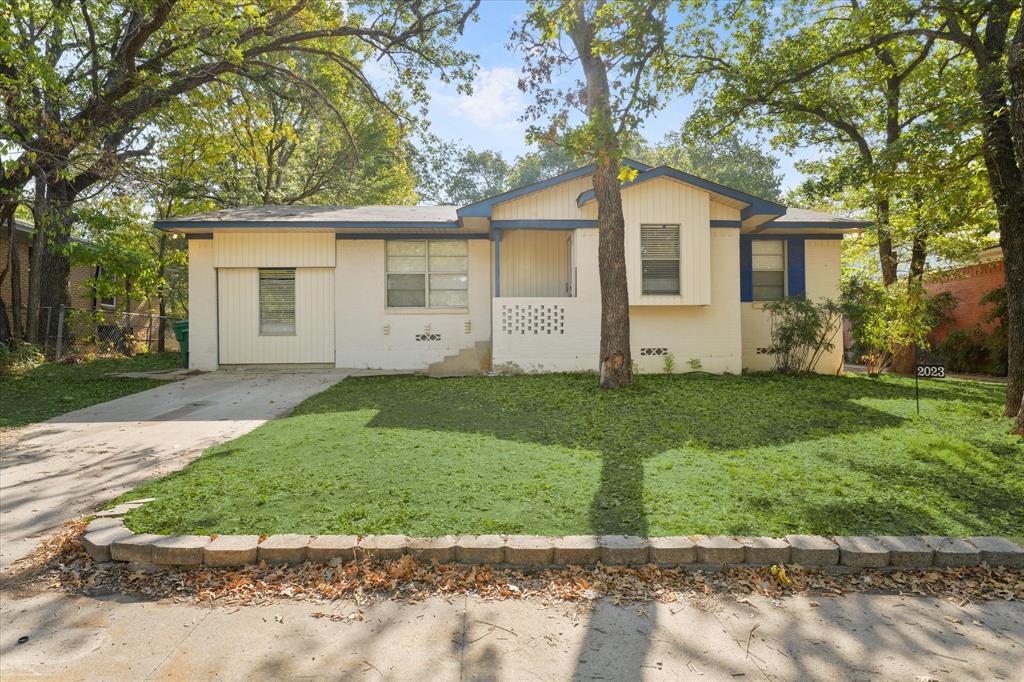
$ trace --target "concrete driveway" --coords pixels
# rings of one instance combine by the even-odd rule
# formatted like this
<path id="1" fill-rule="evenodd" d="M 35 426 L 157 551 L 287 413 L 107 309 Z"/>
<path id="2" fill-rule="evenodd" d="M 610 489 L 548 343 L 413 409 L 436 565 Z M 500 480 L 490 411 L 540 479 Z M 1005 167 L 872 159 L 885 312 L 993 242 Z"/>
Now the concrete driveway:
<path id="1" fill-rule="evenodd" d="M 68 519 L 97 509 L 104 503 L 145 481 L 181 468 L 209 446 L 235 438 L 271 419 L 289 413 L 298 403 L 350 375 L 346 370 L 302 371 L 221 371 L 197 376 L 56 417 L 48 421 L 4 433 L 0 461 L 0 572 L 31 551 L 40 537 Z"/>

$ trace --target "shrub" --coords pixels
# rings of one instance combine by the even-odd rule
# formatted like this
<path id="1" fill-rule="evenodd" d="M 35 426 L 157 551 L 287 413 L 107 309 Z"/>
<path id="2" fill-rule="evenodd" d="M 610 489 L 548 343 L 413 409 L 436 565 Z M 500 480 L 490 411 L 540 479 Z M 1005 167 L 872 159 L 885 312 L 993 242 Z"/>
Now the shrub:
<path id="1" fill-rule="evenodd" d="M 986 371 L 991 363 L 990 354 L 984 343 L 984 336 L 979 326 L 969 329 L 956 329 L 952 331 L 940 342 L 936 345 L 935 352 L 943 358 L 948 369 L 953 372 L 974 373 Z"/>
<path id="2" fill-rule="evenodd" d="M 929 298 L 921 285 L 900 281 L 886 288 L 879 282 L 859 277 L 853 277 L 843 282 L 842 307 L 844 313 L 851 322 L 855 340 L 861 349 L 861 357 L 870 375 L 878 375 L 890 362 L 897 349 L 914 345 L 928 347 L 927 336 L 941 318 L 948 313 L 954 299 L 944 296 Z"/>
<path id="3" fill-rule="evenodd" d="M 775 356 L 775 370 L 784 373 L 811 372 L 824 353 L 834 349 L 834 339 L 841 326 L 842 309 L 835 301 L 825 300 L 817 303 L 803 298 L 785 298 L 764 304 L 764 308 L 769 314 L 771 333 L 771 343 L 770 352 Z"/>
<path id="4" fill-rule="evenodd" d="M 9 346 L 5 344 L 0 344 L 0 372 L 7 373 L 19 373 L 41 365 L 46 359 L 37 346 L 27 342 L 15 341 Z"/>

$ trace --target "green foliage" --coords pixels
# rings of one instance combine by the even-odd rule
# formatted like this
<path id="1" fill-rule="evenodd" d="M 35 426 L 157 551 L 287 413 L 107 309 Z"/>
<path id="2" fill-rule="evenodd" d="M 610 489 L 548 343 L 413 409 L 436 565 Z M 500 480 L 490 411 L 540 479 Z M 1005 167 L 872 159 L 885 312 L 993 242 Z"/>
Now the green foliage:
<path id="1" fill-rule="evenodd" d="M 988 373 L 1005 377 L 1008 367 L 1008 330 L 1006 325 L 1007 303 L 1005 287 L 998 287 L 987 292 L 981 297 L 980 302 L 990 308 L 982 319 L 993 327 L 986 329 L 979 324 L 967 329 L 954 329 L 936 345 L 935 351 L 945 359 L 948 368 L 952 371 L 968 373 Z"/>
<path id="2" fill-rule="evenodd" d="M 702 361 L 698 358 L 691 358 L 687 363 L 691 370 L 696 371 L 702 369 Z"/>
<path id="3" fill-rule="evenodd" d="M 701 131 L 692 130 L 684 125 L 682 129 L 667 133 L 661 142 L 649 147 L 642 144 L 635 152 L 638 159 L 652 165 L 667 165 L 756 196 L 772 200 L 780 200 L 782 175 L 779 171 L 779 159 L 765 150 L 762 145 L 745 141 L 736 132 L 728 133 L 719 138 L 711 138 Z"/>
<path id="4" fill-rule="evenodd" d="M 814 301 L 804 298 L 784 298 L 780 300 L 763 303 L 763 309 L 769 313 L 771 341 L 770 353 L 775 357 L 775 370 L 782 373 L 812 372 L 823 354 L 835 348 L 834 339 L 841 327 L 842 310 L 839 304 L 831 300 Z"/>
<path id="5" fill-rule="evenodd" d="M 16 427 L 44 420 L 72 411 L 162 385 L 168 382 L 148 379 L 131 379 L 109 376 L 119 372 L 163 370 L 180 366 L 180 355 L 173 353 L 141 355 L 125 359 L 100 359 L 73 364 L 61 364 L 48 362 L 16 374 L 0 374 L 0 428 Z"/>
<path id="6" fill-rule="evenodd" d="M 655 374 L 622 391 L 597 391 L 588 374 L 432 379 L 396 376 L 348 379 L 301 404 L 290 417 L 271 421 L 245 436 L 210 449 L 183 470 L 133 490 L 119 500 L 153 496 L 158 500 L 129 513 L 126 521 L 134 531 L 165 533 L 395 533 L 422 536 L 468 533 L 532 533 L 548 535 L 634 532 L 649 536 L 704 534 L 784 536 L 789 533 L 848 534 L 1024 535 L 1024 461 L 1019 440 L 1006 433 L 1000 386 L 950 380 L 922 385 L 922 418 L 915 415 L 913 380 L 766 374 L 739 377 Z"/>
<path id="7" fill-rule="evenodd" d="M 664 356 L 663 361 L 663 372 L 666 374 L 672 374 L 675 366 L 675 359 L 674 355 L 670 352 Z"/>
<path id="8" fill-rule="evenodd" d="M 184 300 L 185 291 L 172 291 L 168 270 L 187 268 L 187 252 L 182 235 L 166 235 L 152 228 L 141 199 L 130 194 L 91 201 L 81 208 L 78 215 L 87 241 L 74 244 L 73 262 L 100 267 L 100 272 L 85 283 L 93 289 L 96 298 L 117 297 L 120 306 L 127 312 L 132 312 L 136 304 L 158 300 L 161 296 L 174 300 Z M 180 288 L 188 284 L 181 277 L 174 280 Z M 168 241 L 174 243 L 170 249 L 165 246 Z"/>
<path id="9" fill-rule="evenodd" d="M 843 311 L 852 324 L 853 335 L 869 373 L 876 376 L 888 365 L 897 349 L 914 345 L 928 347 L 928 335 L 941 320 L 945 311 L 949 309 L 950 299 L 944 296 L 929 298 L 920 285 L 900 281 L 887 288 L 878 281 L 862 277 L 850 277 L 842 282 L 842 301 Z"/>
<path id="10" fill-rule="evenodd" d="M 0 343 L 0 373 L 9 373 L 14 374 L 21 373 L 39 366 L 45 361 L 45 357 L 38 347 L 31 343 L 20 341 L 14 341 L 9 345 Z"/>

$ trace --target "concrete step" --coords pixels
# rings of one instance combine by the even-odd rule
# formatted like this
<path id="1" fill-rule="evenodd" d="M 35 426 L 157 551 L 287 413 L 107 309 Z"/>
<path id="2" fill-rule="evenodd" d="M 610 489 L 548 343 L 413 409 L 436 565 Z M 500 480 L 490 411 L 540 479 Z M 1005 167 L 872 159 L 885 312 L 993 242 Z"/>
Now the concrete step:
<path id="1" fill-rule="evenodd" d="M 432 363 L 427 368 L 426 375 L 435 378 L 479 375 L 490 370 L 491 366 L 491 341 L 478 341 L 471 347 L 462 349 L 458 353 L 447 356 L 438 362 Z"/>

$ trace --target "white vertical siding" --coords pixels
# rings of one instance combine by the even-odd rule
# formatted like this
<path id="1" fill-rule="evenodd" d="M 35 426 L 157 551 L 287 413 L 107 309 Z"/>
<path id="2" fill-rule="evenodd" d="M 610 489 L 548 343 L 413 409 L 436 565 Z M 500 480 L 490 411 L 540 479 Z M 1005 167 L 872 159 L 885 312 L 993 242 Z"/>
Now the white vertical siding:
<path id="1" fill-rule="evenodd" d="M 259 280 L 257 268 L 219 268 L 218 272 L 220 363 L 227 364 L 334 363 L 334 268 L 297 268 L 295 285 L 296 307 L 296 333 L 292 335 L 261 335 L 259 327 Z"/>
<path id="2" fill-rule="evenodd" d="M 550 297 L 568 296 L 567 285 L 570 280 L 570 252 L 572 235 L 571 231 L 529 230 L 506 230 L 502 232 L 501 251 L 501 296 Z"/>
<path id="3" fill-rule="evenodd" d="M 715 220 L 733 220 L 737 221 L 741 220 L 741 210 L 738 208 L 734 208 L 712 200 L 710 204 L 710 219 Z"/>
<path id="4" fill-rule="evenodd" d="M 287 267 L 335 267 L 334 232 L 282 232 L 264 231 L 262 232 L 218 233 L 214 240 L 214 266 L 220 268 Z"/>
<path id="5" fill-rule="evenodd" d="M 215 240 L 203 239 L 190 239 L 187 243 L 188 247 L 189 337 L 189 369 L 211 371 L 216 369 L 218 364 L 217 351 L 217 320 L 216 271 L 213 264 L 214 246 Z"/>
<path id="6" fill-rule="evenodd" d="M 585 217 L 584 212 L 575 204 L 579 194 L 592 188 L 592 179 L 590 175 L 559 184 L 553 187 L 528 194 L 524 196 L 495 206 L 492 213 L 492 220 L 565 219 L 581 219 Z"/>
<path id="7" fill-rule="evenodd" d="M 669 179 L 659 178 L 630 187 L 623 192 L 623 208 L 626 228 L 625 246 L 630 305 L 706 305 L 711 303 L 710 281 L 711 267 L 709 196 L 707 192 Z M 642 294 L 642 271 L 640 245 L 640 224 L 678 224 L 681 228 L 681 255 L 680 296 L 660 295 L 646 296 Z"/>

